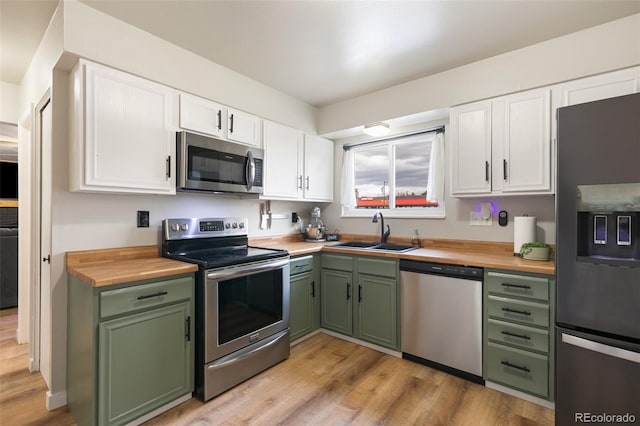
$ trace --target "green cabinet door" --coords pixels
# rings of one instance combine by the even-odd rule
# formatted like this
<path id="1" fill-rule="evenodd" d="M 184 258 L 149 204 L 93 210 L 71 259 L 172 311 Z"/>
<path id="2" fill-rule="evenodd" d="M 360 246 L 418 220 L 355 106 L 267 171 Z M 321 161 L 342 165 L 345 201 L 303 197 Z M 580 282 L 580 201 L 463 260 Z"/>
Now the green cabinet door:
<path id="1" fill-rule="evenodd" d="M 190 303 L 184 302 L 114 319 L 100 323 L 98 328 L 99 342 L 98 419 L 98 424 L 124 424 L 156 408 L 188 393 L 192 390 L 193 370 L 192 358 L 193 350 L 193 324 L 191 320 Z"/>
<path id="2" fill-rule="evenodd" d="M 355 337 L 379 345 L 399 350 L 397 299 L 398 280 L 359 273 L 358 278 L 358 284 L 356 298 L 358 302 L 357 333 Z"/>
<path id="3" fill-rule="evenodd" d="M 311 271 L 299 274 L 295 274 L 290 277 L 290 337 L 292 341 L 314 330 L 314 318 L 315 284 Z"/>
<path id="4" fill-rule="evenodd" d="M 353 331 L 353 321 L 352 317 L 353 313 L 352 300 L 353 300 L 352 273 L 323 268 L 321 274 L 321 317 L 322 327 L 331 330 L 351 336 Z"/>

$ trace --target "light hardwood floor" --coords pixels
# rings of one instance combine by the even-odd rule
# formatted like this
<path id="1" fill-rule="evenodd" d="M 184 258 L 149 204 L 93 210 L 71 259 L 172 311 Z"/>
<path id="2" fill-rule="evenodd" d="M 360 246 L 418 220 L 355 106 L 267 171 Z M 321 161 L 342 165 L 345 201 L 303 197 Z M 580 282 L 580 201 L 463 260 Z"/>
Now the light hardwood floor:
<path id="1" fill-rule="evenodd" d="M 321 333 L 293 346 L 290 358 L 206 403 L 192 399 L 149 421 L 148 425 L 426 425 L 553 425 L 553 411 L 415 363 L 397 358 Z M 0 425 L 73 424 L 73 419 L 65 407 L 48 413 L 44 407 L 45 385 L 39 374 L 29 374 L 26 368 L 28 349 L 15 343 L 16 310 L 0 311 Z"/>

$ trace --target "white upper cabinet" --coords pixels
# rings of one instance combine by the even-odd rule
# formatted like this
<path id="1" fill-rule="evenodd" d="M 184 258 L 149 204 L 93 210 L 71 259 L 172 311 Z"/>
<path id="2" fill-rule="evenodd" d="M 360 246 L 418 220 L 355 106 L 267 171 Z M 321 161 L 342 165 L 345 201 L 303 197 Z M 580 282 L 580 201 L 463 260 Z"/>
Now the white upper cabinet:
<path id="1" fill-rule="evenodd" d="M 316 136 L 306 135 L 301 131 L 280 124 L 264 120 L 264 133 L 265 169 L 263 198 L 314 201 L 333 201 L 333 142 Z"/>
<path id="2" fill-rule="evenodd" d="M 261 141 L 261 127 L 262 121 L 259 117 L 240 111 L 234 109 L 228 108 L 227 112 L 228 116 L 227 139 L 233 141 L 249 145 L 258 147 L 262 146 Z"/>
<path id="3" fill-rule="evenodd" d="M 302 170 L 303 166 L 301 154 L 303 150 L 304 138 L 304 132 L 272 122 L 264 121 L 264 150 L 265 154 L 264 167 L 263 197 L 298 199 L 302 197 L 303 174 Z"/>
<path id="4" fill-rule="evenodd" d="M 457 197 L 489 195 L 552 194 L 551 125 L 550 89 L 523 92 L 507 96 L 451 108 L 452 174 L 452 195 Z"/>
<path id="5" fill-rule="evenodd" d="M 456 196 L 463 195 L 481 195 L 491 193 L 491 101 L 483 101 L 451 108 L 450 126 L 452 147 L 451 149 L 452 195 Z"/>
<path id="6" fill-rule="evenodd" d="M 179 123 L 181 128 L 187 130 L 202 133 L 221 138 L 225 138 L 227 114 L 227 108 L 224 106 L 211 101 L 184 93 L 180 93 Z"/>
<path id="7" fill-rule="evenodd" d="M 262 147 L 261 130 L 262 118 L 213 102 L 213 101 L 184 93 L 180 93 L 180 105 L 179 124 L 182 129 L 196 132 L 227 140 L 258 147 Z"/>
<path id="8" fill-rule="evenodd" d="M 551 121 L 550 90 L 546 89 L 525 92 L 505 97 L 504 102 L 504 141 L 502 149 L 502 192 L 551 192 Z M 496 190 L 498 186 L 494 185 L 492 189 Z"/>
<path id="9" fill-rule="evenodd" d="M 175 125 L 173 117 L 177 94 L 173 89 L 106 67 L 81 60 L 71 74 L 71 96 L 70 191 L 175 194 Z"/>
<path id="10" fill-rule="evenodd" d="M 304 170 L 305 174 L 304 183 L 304 198 L 308 200 L 319 201 L 333 201 L 333 162 L 334 146 L 333 141 L 316 136 L 305 134 L 304 157 Z"/>
<path id="11" fill-rule="evenodd" d="M 627 69 L 595 76 L 581 79 L 561 84 L 559 102 L 554 106 L 559 107 L 572 105 L 636 93 L 639 91 L 640 73 L 640 67 L 636 67 Z"/>

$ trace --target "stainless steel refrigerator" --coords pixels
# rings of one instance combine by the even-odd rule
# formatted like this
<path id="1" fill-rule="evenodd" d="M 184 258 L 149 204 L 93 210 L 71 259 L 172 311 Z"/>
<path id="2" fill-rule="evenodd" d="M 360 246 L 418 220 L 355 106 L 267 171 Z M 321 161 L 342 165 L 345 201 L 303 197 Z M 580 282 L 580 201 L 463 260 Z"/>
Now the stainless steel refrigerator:
<path id="1" fill-rule="evenodd" d="M 606 424 L 623 423 L 640 424 L 640 93 L 562 108 L 558 110 L 558 145 L 556 216 L 557 237 L 556 258 L 557 291 L 556 308 L 556 425 L 589 423 Z"/>

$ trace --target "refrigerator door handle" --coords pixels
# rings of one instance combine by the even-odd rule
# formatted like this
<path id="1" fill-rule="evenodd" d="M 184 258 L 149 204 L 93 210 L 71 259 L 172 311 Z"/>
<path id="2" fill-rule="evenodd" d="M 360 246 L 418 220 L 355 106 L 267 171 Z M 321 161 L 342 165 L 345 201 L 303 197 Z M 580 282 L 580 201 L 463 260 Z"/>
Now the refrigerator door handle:
<path id="1" fill-rule="evenodd" d="M 607 355 L 617 358 L 626 360 L 640 364 L 640 353 L 635 352 L 611 346 L 585 339 L 564 333 L 562 333 L 562 342 Z"/>

